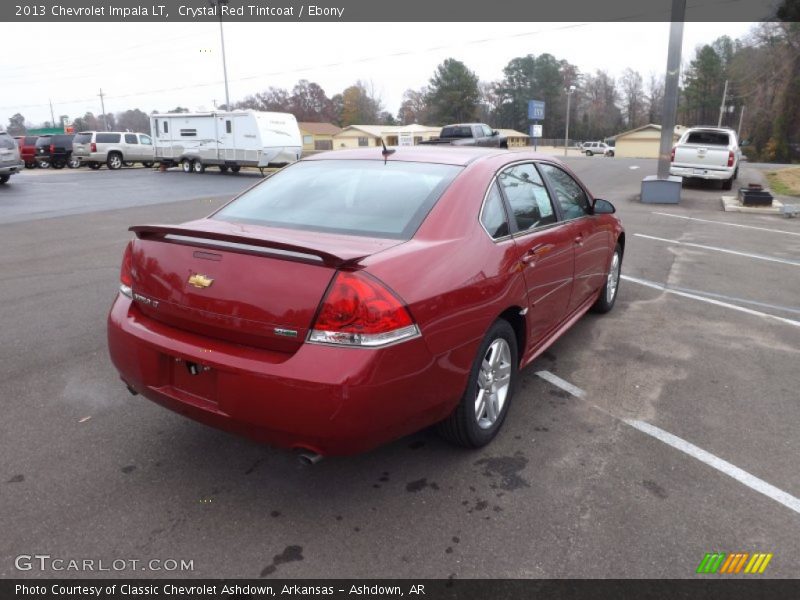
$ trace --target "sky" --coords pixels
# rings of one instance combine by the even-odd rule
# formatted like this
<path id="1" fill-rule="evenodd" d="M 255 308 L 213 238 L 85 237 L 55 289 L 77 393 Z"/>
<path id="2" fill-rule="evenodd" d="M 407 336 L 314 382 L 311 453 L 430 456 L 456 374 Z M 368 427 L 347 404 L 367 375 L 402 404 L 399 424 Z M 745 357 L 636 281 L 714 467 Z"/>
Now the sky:
<path id="1" fill-rule="evenodd" d="M 231 102 L 272 86 L 290 89 L 302 78 L 319 83 L 330 97 L 360 79 L 371 83 L 387 110 L 396 115 L 404 90 L 425 86 L 439 63 L 450 56 L 462 61 L 484 81 L 501 79 L 503 67 L 515 56 L 549 53 L 575 65 L 584 73 L 602 69 L 617 77 L 628 67 L 640 72 L 646 82 L 651 74 L 663 75 L 666 65 L 669 23 L 259 23 L 224 23 L 224 34 Z M 102 87 L 106 113 L 135 109 L 165 111 L 180 105 L 193 110 L 208 110 L 225 101 L 219 23 L 75 23 L 71 24 L 35 23 L 2 24 L 4 49 L 25 49 L 23 54 L 8 51 L 0 54 L 0 126 L 7 126 L 8 118 L 19 111 L 33 125 L 50 119 L 50 99 L 55 115 L 78 117 L 89 111 L 101 114 L 100 91 Z M 725 34 L 735 39 L 748 35 L 753 23 L 688 23 L 684 25 L 683 64 L 694 58 L 695 48 Z M 30 43 L 35 39 L 48 41 L 42 44 Z"/>

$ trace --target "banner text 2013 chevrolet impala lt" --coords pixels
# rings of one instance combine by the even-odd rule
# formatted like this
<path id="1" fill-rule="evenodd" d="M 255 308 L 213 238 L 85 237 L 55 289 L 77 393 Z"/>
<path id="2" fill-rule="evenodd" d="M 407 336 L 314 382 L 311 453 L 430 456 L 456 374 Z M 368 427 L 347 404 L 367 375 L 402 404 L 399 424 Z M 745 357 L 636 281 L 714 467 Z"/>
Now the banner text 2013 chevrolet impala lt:
<path id="1" fill-rule="evenodd" d="M 588 310 L 610 311 L 617 295 L 626 236 L 610 202 L 594 198 L 571 171 L 555 158 L 527 152 L 473 148 L 398 147 L 332 151 L 306 158 L 254 186 L 208 217 L 180 225 L 146 225 L 130 227 L 135 235 L 123 254 L 120 290 L 108 318 L 108 339 L 111 358 L 127 388 L 192 419 L 273 445 L 321 455 L 360 453 L 436 423 L 443 437 L 465 447 L 482 447 L 495 437 L 508 414 L 520 368 L 529 364 Z"/>

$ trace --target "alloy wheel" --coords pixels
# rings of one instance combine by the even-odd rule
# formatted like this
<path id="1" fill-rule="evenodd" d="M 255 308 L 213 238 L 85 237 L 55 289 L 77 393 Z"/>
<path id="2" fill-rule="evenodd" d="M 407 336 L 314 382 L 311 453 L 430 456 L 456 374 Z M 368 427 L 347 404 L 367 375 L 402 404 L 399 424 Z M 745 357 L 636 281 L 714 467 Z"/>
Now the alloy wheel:
<path id="1" fill-rule="evenodd" d="M 614 299 L 617 292 L 620 274 L 620 260 L 619 253 L 615 252 L 612 258 L 612 260 L 607 277 L 606 294 L 606 301 L 610 304 Z"/>
<path id="2" fill-rule="evenodd" d="M 508 396 L 511 380 L 511 352 L 508 342 L 502 338 L 497 338 L 490 345 L 485 355 L 479 371 L 477 384 L 478 388 L 475 400 L 475 415 L 478 425 L 483 429 L 491 428 L 500 416 Z"/>

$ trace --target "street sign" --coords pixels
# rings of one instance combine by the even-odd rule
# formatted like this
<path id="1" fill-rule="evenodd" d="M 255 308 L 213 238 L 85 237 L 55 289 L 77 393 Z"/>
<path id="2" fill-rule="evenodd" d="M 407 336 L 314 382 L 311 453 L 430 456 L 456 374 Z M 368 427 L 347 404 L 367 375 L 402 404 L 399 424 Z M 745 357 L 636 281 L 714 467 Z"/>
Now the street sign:
<path id="1" fill-rule="evenodd" d="M 530 136 L 534 138 L 541 138 L 542 136 L 542 132 L 543 126 L 540 124 L 532 124 L 534 125 L 530 125 Z"/>
<path id="2" fill-rule="evenodd" d="M 528 104 L 528 118 L 531 120 L 544 120 L 545 116 L 545 102 L 537 100 L 530 100 Z"/>

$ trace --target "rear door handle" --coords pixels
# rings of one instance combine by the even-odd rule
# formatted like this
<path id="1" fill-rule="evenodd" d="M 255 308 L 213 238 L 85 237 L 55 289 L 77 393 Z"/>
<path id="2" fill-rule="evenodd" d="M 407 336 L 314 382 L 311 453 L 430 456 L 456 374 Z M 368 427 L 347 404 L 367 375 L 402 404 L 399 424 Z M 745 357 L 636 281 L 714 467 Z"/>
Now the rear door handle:
<path id="1" fill-rule="evenodd" d="M 526 264 L 533 264 L 540 258 L 551 251 L 552 251 L 555 245 L 550 243 L 543 243 L 545 244 L 540 244 L 532 248 L 526 252 L 522 259 Z"/>

